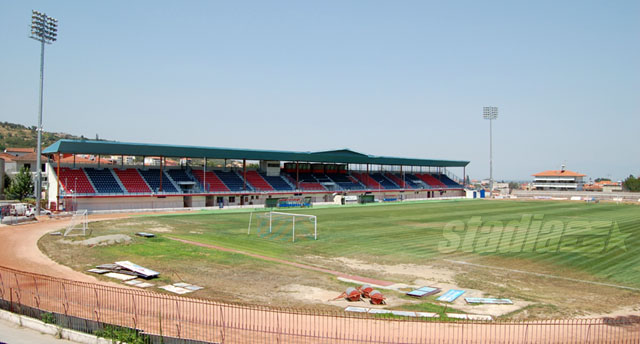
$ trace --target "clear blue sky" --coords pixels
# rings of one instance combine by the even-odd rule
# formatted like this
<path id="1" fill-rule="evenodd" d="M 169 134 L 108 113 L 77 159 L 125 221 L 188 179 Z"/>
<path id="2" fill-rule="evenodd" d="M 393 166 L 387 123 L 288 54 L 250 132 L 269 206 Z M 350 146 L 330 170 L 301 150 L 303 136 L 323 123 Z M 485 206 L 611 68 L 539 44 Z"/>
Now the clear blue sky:
<path id="1" fill-rule="evenodd" d="M 640 1 L 166 1 L 0 1 L 0 120 L 32 125 L 37 124 L 39 43 L 28 38 L 31 9 L 41 10 L 60 20 L 59 41 L 46 48 L 44 129 L 124 141 L 309 151 L 348 148 L 370 154 L 472 161 L 466 170 L 472 178 L 488 177 L 488 122 L 481 119 L 482 106 L 499 106 L 500 116 L 494 124 L 494 178 L 530 180 L 530 174 L 547 169 L 558 169 L 562 163 L 593 178 L 603 176 L 617 179 L 640 172 Z"/>

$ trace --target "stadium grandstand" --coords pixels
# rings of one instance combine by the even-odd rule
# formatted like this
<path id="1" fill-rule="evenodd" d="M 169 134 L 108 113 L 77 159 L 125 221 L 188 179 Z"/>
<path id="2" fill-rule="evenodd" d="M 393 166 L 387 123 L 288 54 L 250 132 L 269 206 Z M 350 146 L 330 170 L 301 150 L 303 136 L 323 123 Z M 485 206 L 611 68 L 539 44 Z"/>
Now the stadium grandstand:
<path id="1" fill-rule="evenodd" d="M 317 152 L 276 151 L 168 145 L 82 140 L 60 140 L 44 150 L 43 154 L 48 157 L 48 204 L 51 209 L 73 210 L 77 209 L 100 210 L 200 207 L 268 204 L 267 200 L 303 196 L 314 202 L 332 202 L 334 195 L 371 195 L 378 200 L 459 197 L 465 194 L 461 179 L 451 173 L 450 168 L 461 168 L 463 177 L 468 161 L 437 160 L 376 156 L 359 153 L 347 149 Z M 145 165 L 145 157 L 159 157 L 159 164 Z M 225 160 L 222 166 L 213 167 L 206 162 L 214 159 Z M 166 159 L 179 160 L 180 165 L 169 164 Z M 121 156 L 121 159 L 106 159 L 101 163 L 103 157 Z M 202 161 L 196 165 L 192 161 Z"/>

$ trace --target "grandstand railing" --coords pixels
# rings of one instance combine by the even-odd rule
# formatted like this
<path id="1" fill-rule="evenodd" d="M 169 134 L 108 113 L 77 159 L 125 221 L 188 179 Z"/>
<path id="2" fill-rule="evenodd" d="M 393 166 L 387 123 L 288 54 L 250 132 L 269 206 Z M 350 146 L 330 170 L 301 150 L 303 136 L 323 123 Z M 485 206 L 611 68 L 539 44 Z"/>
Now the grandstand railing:
<path id="1" fill-rule="evenodd" d="M 123 288 L 69 280 L 0 267 L 0 307 L 14 312 L 40 318 L 44 312 L 52 314 L 57 325 L 87 332 L 93 332 L 108 324 L 136 329 L 153 337 L 177 338 L 181 341 L 227 343 L 455 343 L 640 343 L 640 318 L 634 317 L 524 321 L 445 321 L 398 317 L 390 319 L 363 313 L 348 313 L 340 311 L 300 309 L 227 303 L 218 301 L 175 296 L 129 288 Z"/>

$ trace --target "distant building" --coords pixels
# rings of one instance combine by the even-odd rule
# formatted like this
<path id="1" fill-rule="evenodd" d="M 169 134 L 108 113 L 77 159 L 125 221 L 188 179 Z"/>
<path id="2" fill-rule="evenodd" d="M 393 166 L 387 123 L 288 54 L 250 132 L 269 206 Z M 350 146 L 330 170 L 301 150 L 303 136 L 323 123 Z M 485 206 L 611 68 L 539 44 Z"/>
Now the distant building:
<path id="1" fill-rule="evenodd" d="M 612 192 L 617 192 L 622 191 L 622 182 L 615 182 L 607 180 L 603 180 L 589 184 L 584 184 L 584 191 L 591 191 Z"/>
<path id="2" fill-rule="evenodd" d="M 15 157 L 19 157 L 28 154 L 32 153 L 35 154 L 35 148 L 6 148 L 3 153 L 9 154 Z"/>
<path id="3" fill-rule="evenodd" d="M 533 174 L 534 178 L 533 189 L 536 190 L 559 191 L 583 191 L 584 180 L 583 180 L 586 175 L 576 172 L 566 170 L 564 164 L 560 170 L 549 170 Z"/>

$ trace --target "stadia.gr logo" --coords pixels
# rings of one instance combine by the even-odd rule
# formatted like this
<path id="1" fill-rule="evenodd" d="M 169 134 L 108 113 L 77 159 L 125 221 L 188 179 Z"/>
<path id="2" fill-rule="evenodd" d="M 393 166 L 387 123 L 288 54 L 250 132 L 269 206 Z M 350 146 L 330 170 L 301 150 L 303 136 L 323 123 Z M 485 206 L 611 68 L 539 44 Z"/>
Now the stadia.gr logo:
<path id="1" fill-rule="evenodd" d="M 463 252 L 468 253 L 561 253 L 602 254 L 615 249 L 626 250 L 625 240 L 631 235 L 621 232 L 616 221 L 593 221 L 575 220 L 567 221 L 553 220 L 545 221 L 543 214 L 525 214 L 518 220 L 506 221 L 491 220 L 483 221 L 481 216 L 475 216 L 466 221 L 457 220 L 447 223 L 443 229 L 443 239 L 438 244 L 438 252 L 443 253 Z"/>

